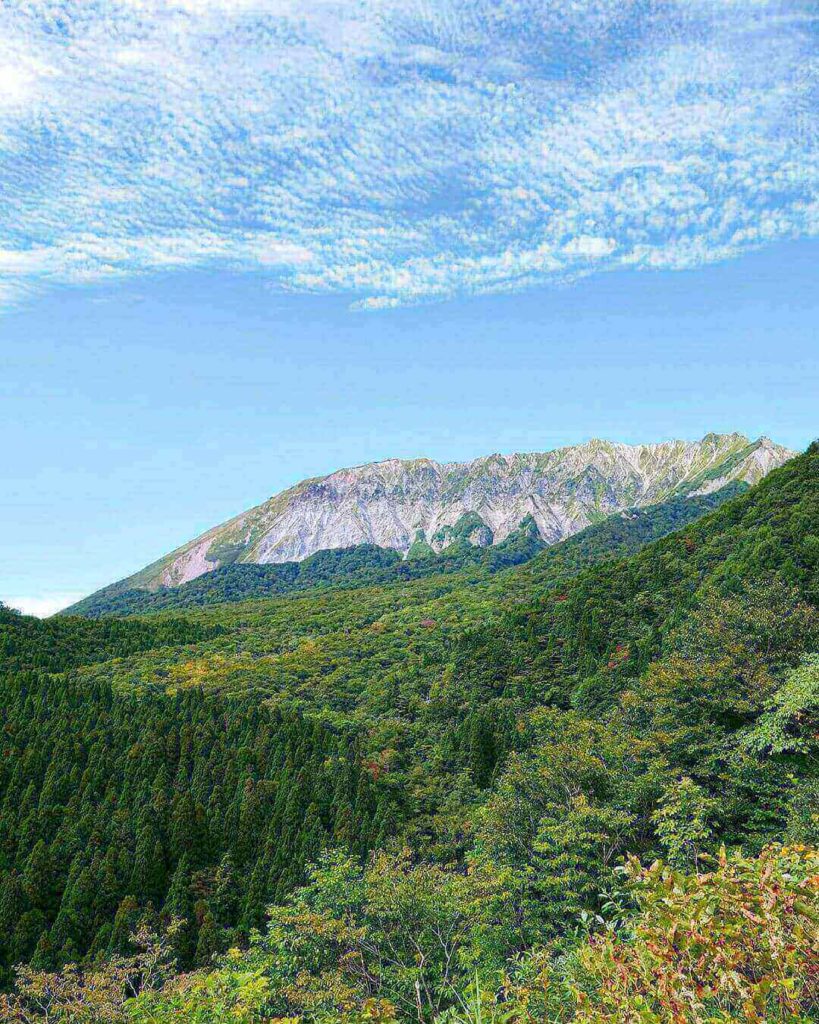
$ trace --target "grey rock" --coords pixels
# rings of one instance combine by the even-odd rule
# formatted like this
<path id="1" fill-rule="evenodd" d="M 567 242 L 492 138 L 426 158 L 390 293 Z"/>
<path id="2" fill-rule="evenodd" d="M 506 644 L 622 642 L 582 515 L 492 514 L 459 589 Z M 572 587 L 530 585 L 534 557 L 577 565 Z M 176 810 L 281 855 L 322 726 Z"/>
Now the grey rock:
<path id="1" fill-rule="evenodd" d="M 341 470 L 324 477 L 306 480 L 211 530 L 123 582 L 139 587 L 176 586 L 224 564 L 239 562 L 260 564 L 301 560 L 318 551 L 367 543 L 407 552 L 415 539 L 423 538 L 437 551 L 451 543 L 460 529 L 464 539 L 479 545 L 501 542 L 530 514 L 546 543 L 554 543 L 615 512 L 660 502 L 675 494 L 707 494 L 737 480 L 753 484 L 795 454 L 764 437 L 752 442 L 740 434 L 709 434 L 697 442 L 673 441 L 635 446 L 600 440 L 547 452 L 487 456 L 468 462 L 439 463 L 429 459 L 389 460 Z"/>

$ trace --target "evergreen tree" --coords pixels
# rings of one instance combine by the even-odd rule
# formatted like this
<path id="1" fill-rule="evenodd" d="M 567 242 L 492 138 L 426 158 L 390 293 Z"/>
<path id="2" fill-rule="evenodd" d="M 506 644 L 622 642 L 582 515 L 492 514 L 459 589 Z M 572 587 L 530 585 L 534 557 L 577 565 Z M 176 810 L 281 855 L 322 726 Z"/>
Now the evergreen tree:
<path id="1" fill-rule="evenodd" d="M 195 965 L 201 967 L 210 965 L 216 955 L 224 950 L 223 934 L 209 908 L 205 908 L 202 917 L 194 959 Z"/>

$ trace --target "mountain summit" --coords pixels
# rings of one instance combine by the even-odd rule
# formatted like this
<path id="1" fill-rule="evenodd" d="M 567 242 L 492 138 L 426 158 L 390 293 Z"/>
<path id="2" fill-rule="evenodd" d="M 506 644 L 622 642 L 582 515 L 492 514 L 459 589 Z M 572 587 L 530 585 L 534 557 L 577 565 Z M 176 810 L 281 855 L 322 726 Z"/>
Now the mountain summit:
<path id="1" fill-rule="evenodd" d="M 661 502 L 672 496 L 707 494 L 735 481 L 753 484 L 794 454 L 764 437 L 753 442 L 739 434 L 711 434 L 695 442 L 673 441 L 635 446 L 600 440 L 548 452 L 485 456 L 468 462 L 439 463 L 429 459 L 389 460 L 336 471 L 326 476 L 303 481 L 195 539 L 122 582 L 121 587 L 145 589 L 177 586 L 219 567 L 235 563 L 265 564 L 301 560 L 318 551 L 369 543 L 412 555 L 440 551 L 456 541 L 482 546 L 500 543 L 531 516 L 544 542 L 555 543 L 617 511 Z"/>

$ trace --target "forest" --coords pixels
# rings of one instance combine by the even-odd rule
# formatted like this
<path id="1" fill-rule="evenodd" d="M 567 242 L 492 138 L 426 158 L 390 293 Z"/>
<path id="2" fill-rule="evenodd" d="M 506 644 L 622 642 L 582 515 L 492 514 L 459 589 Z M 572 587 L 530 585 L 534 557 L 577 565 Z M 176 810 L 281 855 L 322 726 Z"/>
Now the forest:
<path id="1" fill-rule="evenodd" d="M 403 562 L 355 548 L 299 568 L 231 566 L 172 591 L 124 594 L 43 622 L 0 609 L 0 1016 L 11 1021 L 209 1022 L 242 1021 L 481 1023 L 810 1021 L 819 1014 L 819 442 L 756 485 L 613 517 L 550 549 L 520 539 L 498 554 L 462 551 Z"/>

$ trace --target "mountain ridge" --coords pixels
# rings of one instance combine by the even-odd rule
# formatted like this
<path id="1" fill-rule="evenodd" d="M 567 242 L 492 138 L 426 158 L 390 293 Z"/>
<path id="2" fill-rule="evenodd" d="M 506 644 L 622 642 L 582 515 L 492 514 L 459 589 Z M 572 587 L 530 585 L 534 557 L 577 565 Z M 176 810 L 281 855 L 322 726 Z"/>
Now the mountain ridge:
<path id="1" fill-rule="evenodd" d="M 598 439 L 545 452 L 493 454 L 462 462 L 439 462 L 427 458 L 383 460 L 340 469 L 326 475 L 308 478 L 209 530 L 118 583 L 113 588 L 153 590 L 181 585 L 217 568 L 238 563 L 262 565 L 303 560 L 316 552 L 369 544 L 407 554 L 439 553 L 458 540 L 478 546 L 498 545 L 531 516 L 544 543 L 553 544 L 618 511 L 657 503 L 673 496 L 709 494 L 734 481 L 753 484 L 795 454 L 765 437 L 752 441 L 740 433 L 708 434 L 698 441 L 671 440 L 654 444 L 630 445 Z"/>
<path id="2" fill-rule="evenodd" d="M 598 560 L 626 556 L 647 543 L 692 522 L 748 488 L 746 483 L 733 482 L 712 493 L 694 497 L 674 497 L 661 504 L 617 512 L 554 545 L 544 545 L 530 516 L 501 543 L 481 548 L 458 540 L 439 553 L 416 555 L 411 550 L 404 558 L 395 550 L 368 545 L 320 551 L 301 561 L 267 564 L 238 563 L 223 566 L 181 585 L 150 590 L 106 588 L 81 600 L 60 614 L 92 618 L 139 615 L 148 612 L 196 607 L 326 590 L 353 589 L 458 574 L 463 581 L 481 579 L 529 563 L 534 571 L 543 571 L 546 565 L 562 564 L 567 577 Z"/>

